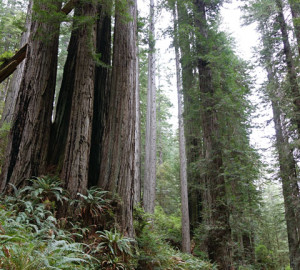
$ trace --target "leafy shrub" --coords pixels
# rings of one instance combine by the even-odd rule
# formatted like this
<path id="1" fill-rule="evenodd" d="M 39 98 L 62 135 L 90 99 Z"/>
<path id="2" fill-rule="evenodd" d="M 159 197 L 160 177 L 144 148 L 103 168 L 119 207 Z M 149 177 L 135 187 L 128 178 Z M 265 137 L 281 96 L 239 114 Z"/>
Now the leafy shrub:
<path id="1" fill-rule="evenodd" d="M 134 262 L 132 261 L 133 255 L 133 248 L 136 240 L 124 236 L 119 232 L 117 232 L 115 228 L 114 232 L 113 230 L 109 231 L 106 230 L 102 232 L 97 232 L 99 235 L 99 240 L 100 242 L 96 248 L 96 252 L 101 252 L 102 256 L 101 260 L 102 262 L 102 266 L 106 269 L 132 269 Z"/>
<path id="2" fill-rule="evenodd" d="M 207 262 L 201 260 L 191 255 L 181 253 L 173 249 L 161 236 L 161 230 L 155 230 L 155 225 L 154 228 L 149 220 L 149 215 L 144 213 L 142 209 L 136 207 L 135 212 L 135 226 L 137 233 L 137 240 L 139 251 L 136 256 L 137 256 L 138 265 L 137 269 L 144 270 L 148 269 L 159 270 L 159 269 L 164 270 L 170 269 L 179 270 L 210 270 L 215 269 L 214 266 Z"/>
<path id="3" fill-rule="evenodd" d="M 181 248 L 181 217 L 180 213 L 169 215 L 166 214 L 161 206 L 156 206 L 155 211 L 154 218 L 155 216 L 155 226 L 156 230 L 161 236 L 164 239 L 173 246 L 177 248 Z"/>
<path id="4" fill-rule="evenodd" d="M 41 203 L 35 204 L 28 200 L 26 204 L 23 198 L 20 196 L 18 201 L 22 201 L 22 209 L 18 210 L 14 209 L 10 211 L 5 203 L 5 200 L 1 202 L 0 213 L 0 245 L 3 249 L 0 249 L 0 268 L 6 270 L 43 269 L 94 269 L 93 263 L 95 259 L 84 252 L 85 245 L 81 243 L 77 243 L 73 242 L 71 234 L 56 227 L 57 221 L 50 211 L 46 209 L 45 205 Z M 19 194 L 27 194 L 24 192 L 19 192 Z"/>
<path id="5" fill-rule="evenodd" d="M 104 223 L 105 218 L 103 218 L 104 214 L 111 213 L 109 211 L 111 207 L 110 206 L 111 200 L 107 198 L 108 192 L 96 187 L 92 187 L 92 188 L 88 190 L 86 195 L 78 193 L 80 199 L 72 202 L 76 204 L 77 211 L 79 215 L 84 222 L 85 225 L 90 225 L 95 224 L 99 225 L 101 222 L 101 218 Z"/>
<path id="6" fill-rule="evenodd" d="M 258 245 L 255 249 L 256 258 L 257 262 L 257 267 L 260 267 L 257 269 L 266 269 L 270 270 L 275 269 L 275 264 L 273 259 L 273 255 L 271 251 L 267 249 L 267 247 L 263 245 Z"/>

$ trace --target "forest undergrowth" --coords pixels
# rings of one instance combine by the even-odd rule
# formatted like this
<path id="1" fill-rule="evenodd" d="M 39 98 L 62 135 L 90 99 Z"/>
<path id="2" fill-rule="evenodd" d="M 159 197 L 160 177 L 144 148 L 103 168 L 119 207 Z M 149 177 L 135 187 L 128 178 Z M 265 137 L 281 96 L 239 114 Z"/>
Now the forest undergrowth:
<path id="1" fill-rule="evenodd" d="M 169 244 L 173 238 L 173 243 L 180 242 L 173 237 L 180 234 L 180 226 L 178 227 L 172 218 L 168 219 L 160 207 L 153 218 L 145 214 L 141 208 L 135 208 L 135 225 L 136 239 L 132 239 L 122 235 L 119 231 L 115 219 L 115 213 L 119 200 L 111 198 L 110 194 L 97 188 L 90 188 L 85 195 L 79 194 L 80 200 L 70 200 L 66 191 L 61 187 L 59 179 L 52 177 L 42 177 L 29 180 L 31 185 L 18 189 L 11 185 L 10 195 L 1 196 L 0 207 L 0 269 L 7 270 L 60 269 L 153 269 L 216 269 L 213 265 L 194 256 L 180 253 L 178 249 Z M 159 221 L 153 223 L 152 218 Z M 73 211 L 73 216 L 69 215 Z"/>

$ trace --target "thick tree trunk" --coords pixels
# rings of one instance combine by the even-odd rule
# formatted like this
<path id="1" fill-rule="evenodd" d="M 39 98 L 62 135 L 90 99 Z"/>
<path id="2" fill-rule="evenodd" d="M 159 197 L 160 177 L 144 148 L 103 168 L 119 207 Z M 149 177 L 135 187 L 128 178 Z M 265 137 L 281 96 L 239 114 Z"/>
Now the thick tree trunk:
<path id="1" fill-rule="evenodd" d="M 103 138 L 102 159 L 98 185 L 102 188 L 118 195 L 122 201 L 119 207 L 118 218 L 121 229 L 124 234 L 129 236 L 133 236 L 133 211 L 135 163 L 135 148 L 136 90 L 136 1 L 128 0 L 126 10 L 131 18 L 130 22 L 117 7 L 116 13 L 114 37 L 113 63 L 111 93 L 108 111 L 108 120 L 104 129 Z M 116 7 L 120 4 L 118 0 Z"/>
<path id="2" fill-rule="evenodd" d="M 56 173 L 60 173 L 63 165 L 64 157 L 64 153 L 66 148 L 66 144 L 68 133 L 74 88 L 75 80 L 75 75 L 78 45 L 79 31 L 77 24 L 74 21 L 71 36 L 68 47 L 68 53 L 64 69 L 62 82 L 55 113 L 55 119 L 52 125 L 51 130 L 51 134 L 48 155 L 48 163 L 51 170 L 55 169 Z M 80 10 L 76 8 L 74 16 L 79 16 Z"/>
<path id="3" fill-rule="evenodd" d="M 111 72 L 110 68 L 111 64 L 111 16 L 108 14 L 112 11 L 110 7 L 103 7 L 99 4 L 98 11 L 99 17 L 97 23 L 97 53 L 100 54 L 100 64 L 96 67 L 95 82 L 94 114 L 93 118 L 92 145 L 90 156 L 89 181 L 89 186 L 96 186 L 98 182 L 100 170 L 102 146 L 102 144 L 103 131 L 106 125 L 110 95 Z"/>
<path id="4" fill-rule="evenodd" d="M 202 125 L 205 154 L 206 169 L 205 178 L 208 189 L 208 197 L 210 201 L 207 205 L 209 208 L 205 210 L 209 228 L 207 240 L 207 246 L 209 259 L 219 265 L 220 269 L 231 269 L 232 265 L 231 242 L 231 230 L 229 222 L 229 211 L 227 206 L 226 197 L 225 180 L 223 172 L 222 146 L 219 140 L 220 136 L 219 131 L 219 126 L 217 113 L 215 107 L 217 104 L 214 88 L 212 82 L 212 72 L 208 62 L 200 58 L 198 61 L 199 79 L 202 109 Z M 203 39 L 207 39 L 207 27 L 205 9 L 205 2 L 202 0 L 196 0 L 195 3 L 198 17 L 196 21 L 197 28 Z M 198 49 L 199 53 L 204 54 L 208 53 L 207 48 L 198 42 Z"/>
<path id="5" fill-rule="evenodd" d="M 74 71 L 74 85 L 72 103 L 66 147 L 61 177 L 67 190 L 72 198 L 76 197 L 78 192 L 85 193 L 88 185 L 88 170 L 91 140 L 94 94 L 95 64 L 93 56 L 96 45 L 96 22 L 94 21 L 97 13 L 97 5 L 93 3 L 84 3 L 80 6 L 78 6 L 79 14 L 86 17 L 89 21 L 79 26 L 78 31 L 77 47 L 75 53 L 75 57 L 76 61 Z"/>
<path id="6" fill-rule="evenodd" d="M 294 105 L 294 115 L 292 120 L 293 120 L 297 127 L 298 134 L 300 137 L 300 93 L 299 86 L 297 80 L 297 75 L 294 62 L 293 55 L 290 44 L 288 34 L 287 25 L 285 20 L 283 11 L 282 0 L 276 0 L 277 9 L 278 9 L 277 13 L 277 17 L 278 21 L 281 31 L 285 57 L 286 65 L 287 66 L 288 78 L 289 82 Z"/>
<path id="7" fill-rule="evenodd" d="M 155 206 L 156 176 L 156 95 L 155 72 L 155 36 L 154 13 L 154 0 L 150 0 L 150 17 L 149 40 L 149 45 L 148 68 L 148 82 L 147 105 L 146 128 L 145 167 L 144 187 L 143 198 L 144 210 L 149 213 L 153 214 Z"/>
<path id="8" fill-rule="evenodd" d="M 24 70 L 24 74 L 17 100 L 7 151 L 7 158 L 2 170 L 1 183 L 1 190 L 3 190 L 9 182 L 18 186 L 23 180 L 32 176 L 36 176 L 44 172 L 46 164 L 48 147 L 55 86 L 58 48 L 59 22 L 53 24 L 53 21 L 41 22 L 37 20 L 31 23 L 31 31 L 27 53 L 27 59 Z M 53 1 L 50 8 L 54 8 L 59 12 L 61 1 Z M 47 5 L 40 6 L 38 1 L 33 3 L 46 12 L 48 11 Z"/>
<path id="9" fill-rule="evenodd" d="M 174 24 L 175 42 L 175 58 L 176 64 L 177 86 L 178 109 L 179 131 L 179 142 L 180 164 L 180 171 L 181 193 L 181 205 L 182 223 L 181 221 L 182 227 L 182 251 L 187 253 L 191 253 L 190 228 L 189 212 L 188 197 L 187 172 L 186 146 L 185 136 L 184 131 L 183 112 L 182 108 L 183 108 L 182 100 L 181 87 L 180 65 L 179 60 L 180 59 L 178 43 L 178 32 L 176 10 L 174 6 L 173 13 Z"/>
<path id="10" fill-rule="evenodd" d="M 24 61 L 18 65 L 17 69 L 14 73 L 12 78 L 6 95 L 5 104 L 0 123 L 1 127 L 2 126 L 4 122 L 9 123 L 11 122 L 13 118 L 13 114 L 15 107 L 18 94 L 18 90 L 19 91 L 25 65 L 25 61 Z M 28 41 L 30 32 L 31 18 L 33 0 L 29 0 L 27 11 L 27 15 L 25 29 L 26 29 L 22 35 L 20 45 L 20 47 L 23 47 Z"/>

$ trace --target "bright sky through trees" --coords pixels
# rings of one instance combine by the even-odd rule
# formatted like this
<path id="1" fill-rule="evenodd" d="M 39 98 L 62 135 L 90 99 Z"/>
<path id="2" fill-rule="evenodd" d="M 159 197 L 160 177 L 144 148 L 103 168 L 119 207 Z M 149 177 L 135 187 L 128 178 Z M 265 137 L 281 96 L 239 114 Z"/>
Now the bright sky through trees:
<path id="1" fill-rule="evenodd" d="M 173 116 L 171 121 L 175 130 L 177 129 L 178 125 L 177 114 L 178 110 L 177 107 L 176 90 L 175 69 L 174 50 L 171 46 L 172 40 L 167 34 L 163 34 L 172 23 L 171 15 L 163 9 L 156 16 L 157 37 L 156 46 L 158 56 L 157 57 L 157 67 L 159 70 L 160 76 L 157 85 L 163 87 L 169 96 L 174 106 L 171 111 Z M 254 56 L 254 47 L 258 45 L 258 34 L 255 29 L 255 25 L 246 26 L 242 26 L 243 23 L 241 18 L 242 13 L 236 0 L 229 3 L 225 3 L 221 10 L 222 20 L 222 29 L 231 35 L 235 41 L 236 47 L 236 52 L 240 57 L 254 65 L 256 60 Z M 251 101 L 258 106 L 256 114 L 254 115 L 253 124 L 258 127 L 252 129 L 251 139 L 252 143 L 257 149 L 262 149 L 261 153 L 265 158 L 270 159 L 271 152 L 264 149 L 269 149 L 271 145 L 270 137 L 274 135 L 272 123 L 267 126 L 266 122 L 272 118 L 270 106 L 265 107 L 257 93 L 253 93 L 253 96 L 250 97 Z M 265 74 L 260 67 L 256 67 L 255 71 L 253 75 L 255 83 L 254 87 L 258 89 L 265 78 Z M 143 0 L 138 0 L 138 7 L 139 11 L 142 16 L 148 16 L 149 6 L 147 2 Z"/>

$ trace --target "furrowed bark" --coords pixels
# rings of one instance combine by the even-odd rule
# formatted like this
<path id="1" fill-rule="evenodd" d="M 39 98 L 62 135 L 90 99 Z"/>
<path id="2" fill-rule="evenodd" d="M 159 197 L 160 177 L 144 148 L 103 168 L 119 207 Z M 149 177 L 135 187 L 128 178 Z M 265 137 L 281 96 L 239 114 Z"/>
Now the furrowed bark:
<path id="1" fill-rule="evenodd" d="M 2 169 L 0 190 L 3 190 L 9 182 L 17 186 L 26 179 L 32 176 L 38 176 L 45 171 L 49 138 L 55 86 L 58 48 L 59 26 L 60 22 L 55 23 L 47 21 L 41 21 L 37 19 L 31 23 L 31 33 L 29 39 L 26 61 L 24 69 L 24 74 L 18 96 L 11 130 L 7 150 L 7 156 L 6 161 Z M 61 1 L 53 1 L 51 7 L 59 11 L 60 7 Z M 40 5 L 37 1 L 33 3 L 43 10 L 48 11 L 47 5 Z"/>
<path id="2" fill-rule="evenodd" d="M 69 126 L 61 178 L 72 199 L 76 197 L 78 192 L 85 193 L 88 185 L 88 177 L 89 159 L 91 143 L 92 123 L 93 112 L 94 92 L 95 68 L 95 63 L 93 55 L 95 51 L 96 41 L 96 23 L 97 5 L 93 3 L 83 3 L 78 7 L 79 14 L 86 17 L 88 21 L 78 27 L 78 45 L 76 51 L 76 59 L 74 79 L 74 86 Z"/>
<path id="3" fill-rule="evenodd" d="M 106 7 L 99 5 L 98 10 L 99 17 L 97 23 L 97 53 L 100 54 L 100 59 L 101 63 L 97 65 L 95 76 L 95 87 L 94 110 L 93 119 L 92 142 L 92 146 L 90 156 L 89 181 L 89 186 L 96 186 L 98 182 L 101 162 L 101 155 L 102 147 L 102 140 L 104 128 L 105 128 L 108 115 L 108 108 L 110 100 L 111 66 L 111 17 L 109 14 L 111 6 L 108 11 Z"/>
<path id="4" fill-rule="evenodd" d="M 133 214 L 135 155 L 135 121 L 136 117 L 135 113 L 136 107 L 136 42 L 136 1 L 128 0 L 126 10 L 131 19 L 127 20 L 117 8 L 115 22 L 114 39 L 113 62 L 111 92 L 110 101 L 108 109 L 108 118 L 107 123 L 104 129 L 103 138 L 102 156 L 98 186 L 110 191 L 114 194 L 118 194 L 121 200 L 117 215 L 121 230 L 126 236 L 133 236 Z M 116 5 L 118 8 L 118 0 Z"/>

